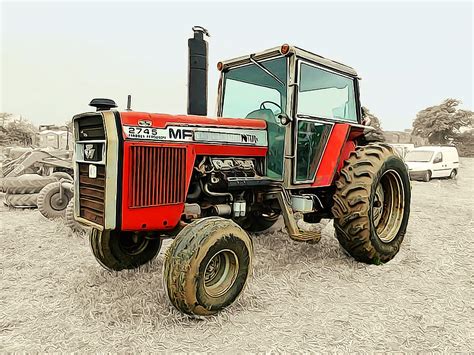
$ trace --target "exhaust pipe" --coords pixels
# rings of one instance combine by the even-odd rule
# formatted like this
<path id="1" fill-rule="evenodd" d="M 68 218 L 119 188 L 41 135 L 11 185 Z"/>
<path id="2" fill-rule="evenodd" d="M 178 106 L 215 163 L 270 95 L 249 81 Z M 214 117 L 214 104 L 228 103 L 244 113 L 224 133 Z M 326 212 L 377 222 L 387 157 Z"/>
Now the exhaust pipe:
<path id="1" fill-rule="evenodd" d="M 189 58 L 188 83 L 188 94 L 187 113 L 190 115 L 207 115 L 207 90 L 208 54 L 208 44 L 204 39 L 204 35 L 209 36 L 209 34 L 207 30 L 200 26 L 195 26 L 191 29 L 194 31 L 194 37 L 189 39 L 188 38 Z"/>

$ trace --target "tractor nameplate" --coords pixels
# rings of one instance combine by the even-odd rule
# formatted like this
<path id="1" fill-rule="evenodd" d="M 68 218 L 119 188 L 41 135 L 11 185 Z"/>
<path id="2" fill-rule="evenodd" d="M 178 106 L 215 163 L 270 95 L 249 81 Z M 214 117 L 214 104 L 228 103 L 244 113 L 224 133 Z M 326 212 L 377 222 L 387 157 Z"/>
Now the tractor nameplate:
<path id="1" fill-rule="evenodd" d="M 196 127 L 171 126 L 164 128 L 147 128 L 136 126 L 124 126 L 123 128 L 126 138 L 140 140 L 183 142 L 210 143 L 208 144 L 216 143 L 258 146 L 267 146 L 267 134 L 266 130 L 247 129 Z"/>

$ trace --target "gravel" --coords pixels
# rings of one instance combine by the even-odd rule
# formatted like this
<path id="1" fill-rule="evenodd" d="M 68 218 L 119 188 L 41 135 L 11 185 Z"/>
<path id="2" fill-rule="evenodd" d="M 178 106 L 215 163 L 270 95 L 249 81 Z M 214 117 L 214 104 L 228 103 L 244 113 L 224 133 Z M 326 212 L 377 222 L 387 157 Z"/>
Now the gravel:
<path id="1" fill-rule="evenodd" d="M 0 352 L 22 351 L 57 352 L 179 352 L 293 352 L 297 351 L 330 352 L 418 351 L 441 352 L 472 351 L 474 347 L 473 261 L 474 159 L 462 159 L 458 180 L 434 180 L 428 183 L 413 182 L 412 210 L 408 232 L 399 254 L 390 262 L 379 267 L 355 262 L 342 251 L 334 237 L 331 222 L 324 228 L 322 241 L 317 245 L 293 242 L 280 230 L 254 237 L 256 253 L 254 275 L 243 295 L 233 306 L 216 316 L 202 320 L 195 320 L 181 314 L 170 305 L 163 289 L 162 278 L 163 253 L 151 264 L 137 271 L 110 273 L 102 269 L 93 257 L 86 238 L 71 233 L 62 220 L 48 221 L 36 210 L 10 210 L 0 203 Z"/>

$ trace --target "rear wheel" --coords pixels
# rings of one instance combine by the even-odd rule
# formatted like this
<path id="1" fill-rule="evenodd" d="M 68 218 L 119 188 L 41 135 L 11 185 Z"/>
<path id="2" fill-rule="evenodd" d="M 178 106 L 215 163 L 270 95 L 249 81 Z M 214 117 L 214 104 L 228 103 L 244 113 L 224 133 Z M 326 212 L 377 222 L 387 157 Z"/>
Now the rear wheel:
<path id="1" fill-rule="evenodd" d="M 386 262 L 393 258 L 398 252 L 406 231 L 409 216 L 411 193 L 409 177 L 405 164 L 388 145 L 376 144 L 359 148 L 351 154 L 344 166 L 336 183 L 336 191 L 334 195 L 334 205 L 332 209 L 336 236 L 343 248 L 358 261 L 377 264 Z"/>
<path id="2" fill-rule="evenodd" d="M 425 182 L 429 182 L 431 179 L 431 173 L 430 171 L 426 171 L 424 175 L 423 176 L 423 181 Z"/>
<path id="3" fill-rule="evenodd" d="M 450 179 L 455 179 L 457 176 L 457 170 L 455 169 L 453 169 L 450 174 Z"/>
<path id="4" fill-rule="evenodd" d="M 153 237 L 150 233 L 132 232 L 106 231 L 102 232 L 96 229 L 90 230 L 90 242 L 93 253 L 98 262 L 105 268 L 112 271 L 119 271 L 125 269 L 135 269 L 149 262 L 158 254 L 161 247 L 161 238 Z"/>
<path id="5" fill-rule="evenodd" d="M 185 227 L 178 235 L 166 253 L 164 268 L 164 284 L 171 303 L 181 312 L 192 315 L 211 315 L 232 304 L 241 293 L 251 272 L 253 250 L 252 241 L 245 231 L 234 222 L 230 220 L 218 217 L 210 217 L 195 221 Z"/>

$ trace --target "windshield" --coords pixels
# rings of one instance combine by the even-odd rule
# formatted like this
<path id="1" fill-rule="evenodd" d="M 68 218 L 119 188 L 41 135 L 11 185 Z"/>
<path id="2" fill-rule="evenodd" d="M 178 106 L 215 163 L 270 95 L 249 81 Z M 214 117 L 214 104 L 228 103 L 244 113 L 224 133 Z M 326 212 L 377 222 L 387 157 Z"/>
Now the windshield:
<path id="1" fill-rule="evenodd" d="M 285 57 L 281 57 L 257 62 L 228 70 L 224 75 L 222 116 L 230 118 L 249 118 L 266 120 L 267 124 L 268 143 L 267 176 L 277 179 L 282 179 L 283 171 L 285 133 L 286 129 L 277 118 L 279 113 L 286 113 L 287 85 L 287 61 Z"/>
<path id="2" fill-rule="evenodd" d="M 258 62 L 263 68 L 254 63 L 232 69 L 224 74 L 224 95 L 222 113 L 222 117 L 237 118 L 245 118 L 255 111 L 263 110 L 267 109 L 276 114 L 286 111 L 286 95 L 287 71 L 286 58 L 281 57 L 273 59 Z"/>
<path id="3" fill-rule="evenodd" d="M 405 157 L 405 161 L 410 162 L 427 162 L 431 161 L 432 155 L 433 157 L 434 152 L 428 151 L 411 151 L 407 153 Z"/>

